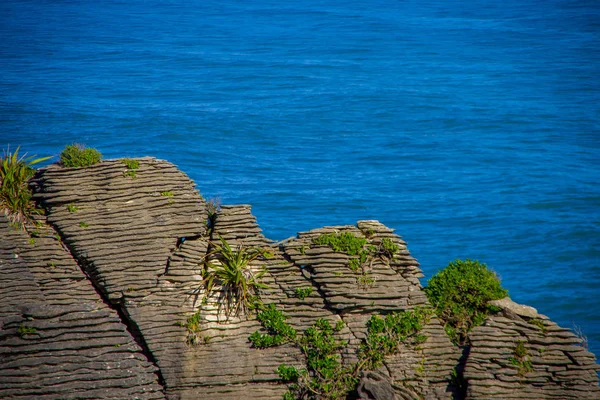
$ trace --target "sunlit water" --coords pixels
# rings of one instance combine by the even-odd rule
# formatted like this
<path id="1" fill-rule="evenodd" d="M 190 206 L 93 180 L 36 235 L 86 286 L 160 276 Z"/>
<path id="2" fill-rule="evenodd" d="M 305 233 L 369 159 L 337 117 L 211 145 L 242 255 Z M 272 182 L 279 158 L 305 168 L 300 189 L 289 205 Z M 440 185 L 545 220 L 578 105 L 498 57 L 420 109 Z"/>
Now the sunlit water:
<path id="1" fill-rule="evenodd" d="M 299 1 L 195 1 L 170 3 L 154 1 L 3 1 L 0 5 L 0 145 L 19 146 L 32 155 L 58 154 L 64 145 L 75 141 L 98 148 L 107 158 L 150 155 L 174 162 L 195 181 L 204 197 L 219 197 L 224 204 L 250 203 L 266 236 L 280 240 L 305 230 L 331 224 L 351 224 L 360 219 L 377 219 L 398 231 L 428 278 L 454 258 L 480 259 L 498 273 L 515 301 L 531 305 L 565 327 L 580 326 L 595 353 L 600 354 L 600 186 L 600 2 L 592 1 L 417 2 Z"/>

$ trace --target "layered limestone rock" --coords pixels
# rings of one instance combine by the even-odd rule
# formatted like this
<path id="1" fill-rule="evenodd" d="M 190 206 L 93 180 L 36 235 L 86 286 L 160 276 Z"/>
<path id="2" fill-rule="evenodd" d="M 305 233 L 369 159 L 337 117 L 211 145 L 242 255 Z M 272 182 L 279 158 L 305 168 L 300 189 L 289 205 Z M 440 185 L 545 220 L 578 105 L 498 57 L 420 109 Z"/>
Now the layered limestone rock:
<path id="1" fill-rule="evenodd" d="M 248 205 L 228 205 L 209 216 L 207 204 L 195 188 L 195 184 L 172 164 L 152 158 L 141 158 L 135 171 L 120 160 L 109 160 L 88 168 L 49 167 L 40 171 L 32 182 L 36 199 L 47 211 L 33 237 L 8 227 L 7 219 L 1 219 L 0 258 L 0 398 L 60 398 L 281 399 L 287 388 L 275 371 L 282 364 L 307 368 L 301 349 L 289 343 L 265 349 L 255 349 L 247 338 L 262 327 L 253 315 L 226 315 L 221 291 L 206 293 L 202 273 L 206 261 L 214 262 L 216 246 L 224 241 L 234 249 L 260 249 L 264 255 L 250 262 L 250 269 L 268 287 L 260 292 L 263 304 L 275 304 L 300 335 L 320 318 L 344 325 L 335 338 L 349 344 L 340 355 L 344 363 L 357 362 L 357 350 L 367 334 L 366 324 L 370 317 L 429 306 L 419 280 L 423 277 L 417 261 L 411 256 L 404 241 L 391 229 L 376 221 L 360 221 L 355 225 L 325 227 L 301 233 L 278 244 L 264 237 Z M 379 370 L 361 372 L 356 398 L 436 399 L 469 398 L 598 398 L 598 368 L 593 355 L 578 345 L 578 339 L 543 316 L 505 301 L 496 305 L 502 310 L 473 331 L 469 349 L 458 348 L 450 342 L 439 320 L 432 316 L 421 331 L 425 341 L 400 343 L 395 355 L 387 357 Z M 366 247 L 380 250 L 384 241 L 395 245 L 394 255 L 374 250 L 359 266 L 349 260 L 354 257 L 315 242 L 316 237 L 332 233 L 348 233 L 365 240 Z M 464 368 L 466 394 L 458 390 L 464 386 L 453 371 Z M 526 355 L 515 356 L 516 345 L 526 348 Z M 193 316 L 193 329 L 187 321 Z"/>
<path id="2" fill-rule="evenodd" d="M 32 239 L 26 233 L 9 227 L 6 217 L 0 216 L 0 399 L 109 398 L 165 399 L 158 369 L 148 358 L 122 322 L 117 312 L 106 305 L 68 252 L 63 248 L 54 231 L 46 225 Z"/>

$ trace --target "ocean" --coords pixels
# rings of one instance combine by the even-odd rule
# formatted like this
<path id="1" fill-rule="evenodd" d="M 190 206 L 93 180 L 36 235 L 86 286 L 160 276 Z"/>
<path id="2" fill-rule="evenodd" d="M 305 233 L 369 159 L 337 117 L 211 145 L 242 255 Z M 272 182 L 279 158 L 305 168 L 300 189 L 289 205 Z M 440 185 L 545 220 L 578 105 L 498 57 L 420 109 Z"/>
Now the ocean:
<path id="1" fill-rule="evenodd" d="M 563 327 L 578 327 L 588 338 L 590 350 L 600 356 L 600 1 L 453 1 L 236 1 L 23 1 L 3 0 L 0 4 L 0 147 L 17 147 L 32 155 L 58 155 L 65 145 L 75 142 L 98 148 L 106 158 L 152 156 L 171 161 L 192 178 L 205 198 L 219 198 L 223 204 L 250 204 L 266 236 L 277 241 L 325 225 L 352 224 L 361 219 L 378 219 L 401 235 L 426 274 L 423 283 L 454 258 L 481 260 L 497 273 L 515 301 L 533 306 Z"/>

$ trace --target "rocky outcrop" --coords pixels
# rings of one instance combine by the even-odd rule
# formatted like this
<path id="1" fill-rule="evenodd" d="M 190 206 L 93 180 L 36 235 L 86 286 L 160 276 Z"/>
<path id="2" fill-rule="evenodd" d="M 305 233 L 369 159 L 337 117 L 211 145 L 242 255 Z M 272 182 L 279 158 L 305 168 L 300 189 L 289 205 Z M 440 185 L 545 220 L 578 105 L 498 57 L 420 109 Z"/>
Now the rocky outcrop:
<path id="1" fill-rule="evenodd" d="M 249 205 L 222 205 L 215 218 L 209 218 L 207 205 L 189 178 L 170 163 L 152 158 L 141 158 L 135 171 L 120 160 L 109 160 L 88 168 L 62 168 L 54 165 L 39 171 L 32 183 L 37 201 L 47 210 L 33 236 L 8 227 L 7 221 L 1 218 L 0 259 L 0 398 L 69 398 L 280 399 L 287 389 L 275 371 L 280 364 L 306 367 L 301 350 L 290 344 L 256 350 L 247 338 L 262 327 L 254 317 L 225 316 L 219 293 L 206 293 L 202 282 L 201 267 L 221 238 L 234 248 L 260 249 L 270 256 L 255 260 L 249 265 L 256 274 L 264 270 L 262 302 L 276 305 L 300 334 L 320 319 L 344 323 L 336 338 L 349 344 L 340 354 L 346 364 L 357 360 L 356 352 L 367 333 L 366 322 L 373 315 L 426 307 L 428 303 L 419 280 L 423 276 L 416 260 L 411 256 L 404 241 L 389 228 L 376 221 L 360 221 L 356 224 L 318 228 L 276 244 L 263 236 Z M 593 355 L 579 346 L 575 336 L 530 309 L 505 301 L 495 305 L 502 310 L 473 331 L 468 350 L 452 345 L 437 318 L 430 318 L 423 328 L 424 341 L 400 344 L 397 353 L 386 358 L 381 369 L 362 372 L 356 398 L 394 399 L 506 398 L 598 398 L 598 368 Z M 313 240 L 323 234 L 347 232 L 364 240 L 372 249 L 380 249 L 384 240 L 397 246 L 393 256 L 375 252 L 364 262 L 350 269 L 350 256 L 325 245 L 316 245 Z M 186 320 L 194 315 L 197 323 L 191 331 Z M 463 370 L 466 382 L 461 382 L 454 369 Z M 516 346 L 524 347 L 527 354 L 515 355 Z"/>

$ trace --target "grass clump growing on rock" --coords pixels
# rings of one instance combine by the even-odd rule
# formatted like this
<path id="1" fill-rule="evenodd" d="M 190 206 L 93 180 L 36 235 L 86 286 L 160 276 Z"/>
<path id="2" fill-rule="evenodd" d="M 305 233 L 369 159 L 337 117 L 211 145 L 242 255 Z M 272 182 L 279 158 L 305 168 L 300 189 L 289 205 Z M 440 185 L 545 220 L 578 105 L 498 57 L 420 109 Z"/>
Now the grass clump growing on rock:
<path id="1" fill-rule="evenodd" d="M 74 143 L 74 144 L 66 146 L 60 154 L 60 164 L 65 167 L 84 167 L 91 166 L 100 162 L 102 158 L 101 152 L 93 148 L 86 148 L 82 145 Z"/>
<path id="2" fill-rule="evenodd" d="M 210 261 L 205 261 L 205 267 L 202 272 L 204 286 L 206 291 L 205 299 L 216 291 L 220 292 L 219 299 L 219 311 L 223 308 L 226 316 L 238 316 L 242 313 L 246 314 L 258 298 L 260 289 L 267 289 L 266 285 L 259 281 L 266 272 L 264 269 L 257 273 L 253 272 L 250 267 L 250 263 L 259 258 L 264 257 L 264 253 L 261 249 L 245 248 L 241 246 L 234 250 L 225 239 L 220 238 L 220 243 L 212 243 L 213 249 L 206 258 L 213 257 Z"/>
<path id="3" fill-rule="evenodd" d="M 437 315 L 444 324 L 446 331 L 453 342 L 460 345 L 466 344 L 468 332 L 474 327 L 480 325 L 490 313 L 489 301 L 503 298 L 507 296 L 507 290 L 501 287 L 500 281 L 496 274 L 487 268 L 485 264 L 467 259 L 451 261 L 446 268 L 440 271 L 428 281 L 428 286 L 424 290 Z"/>
<path id="4" fill-rule="evenodd" d="M 33 165 L 51 158 L 46 157 L 35 159 L 32 157 L 19 156 L 19 146 L 12 154 L 9 149 L 4 151 L 4 155 L 0 167 L 0 209 L 8 217 L 11 224 L 16 227 L 24 227 L 27 222 L 33 223 L 33 215 L 42 213 L 32 200 L 32 192 L 29 186 L 29 180 L 35 173 Z"/>

